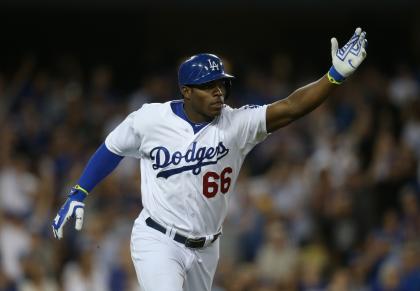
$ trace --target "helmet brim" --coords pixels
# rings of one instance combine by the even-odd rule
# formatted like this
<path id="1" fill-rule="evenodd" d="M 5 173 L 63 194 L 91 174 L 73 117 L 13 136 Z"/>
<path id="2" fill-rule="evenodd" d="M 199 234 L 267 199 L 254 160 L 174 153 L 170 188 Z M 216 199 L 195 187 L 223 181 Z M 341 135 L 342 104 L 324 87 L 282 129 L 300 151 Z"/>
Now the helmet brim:
<path id="1" fill-rule="evenodd" d="M 226 73 L 222 73 L 218 74 L 211 74 L 205 77 L 201 78 L 195 82 L 190 82 L 187 84 L 185 84 L 185 86 L 192 85 L 199 85 L 211 82 L 216 80 L 227 79 L 231 80 L 236 78 L 234 76 Z"/>

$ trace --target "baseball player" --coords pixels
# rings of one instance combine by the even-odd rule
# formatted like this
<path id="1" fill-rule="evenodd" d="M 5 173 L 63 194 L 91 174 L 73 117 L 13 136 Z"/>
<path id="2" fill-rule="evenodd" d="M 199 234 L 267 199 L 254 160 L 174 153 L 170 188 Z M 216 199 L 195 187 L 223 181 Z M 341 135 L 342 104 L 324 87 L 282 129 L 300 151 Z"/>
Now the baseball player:
<path id="1" fill-rule="evenodd" d="M 198 54 L 186 60 L 180 65 L 178 75 L 179 86 L 183 99 L 161 103 L 146 104 L 131 114 L 111 132 L 89 161 L 80 178 L 52 223 L 54 236 L 60 240 L 63 236 L 63 227 L 71 217 L 75 217 L 75 228 L 81 230 L 83 222 L 84 200 L 95 186 L 114 169 L 125 155 L 140 159 L 142 200 L 144 208 L 134 223 L 131 238 L 131 254 L 141 290 L 150 291 L 203 291 L 210 291 L 219 258 L 219 242 L 232 191 L 242 164 L 246 156 L 254 146 L 262 141 L 271 133 L 313 110 L 325 100 L 329 92 L 353 73 L 366 57 L 366 33 L 358 28 L 346 45 L 339 50 L 336 38 L 331 38 L 332 56 L 332 65 L 327 74 L 318 80 L 298 89 L 285 99 L 263 106 L 249 105 L 234 109 L 224 103 L 230 92 L 233 76 L 225 72 L 223 64 L 219 57 L 212 54 Z"/>

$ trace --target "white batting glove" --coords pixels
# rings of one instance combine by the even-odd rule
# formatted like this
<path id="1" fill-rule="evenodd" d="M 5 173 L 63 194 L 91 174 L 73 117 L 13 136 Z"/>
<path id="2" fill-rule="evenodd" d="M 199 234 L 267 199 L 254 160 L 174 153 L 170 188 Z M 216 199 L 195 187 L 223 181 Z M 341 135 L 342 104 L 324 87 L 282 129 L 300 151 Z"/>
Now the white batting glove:
<path id="1" fill-rule="evenodd" d="M 366 50 L 367 44 L 366 33 L 360 27 L 356 29 L 354 34 L 348 42 L 340 49 L 338 49 L 338 42 L 336 38 L 331 38 L 331 48 L 332 62 L 333 64 L 329 71 L 327 75 L 330 82 L 336 84 L 340 84 L 349 76 L 355 71 L 367 56 Z"/>
<path id="2" fill-rule="evenodd" d="M 52 224 L 53 233 L 55 238 L 61 239 L 63 236 L 63 229 L 65 224 L 71 217 L 75 217 L 75 229 L 79 231 L 81 230 L 83 225 L 84 209 L 85 204 L 82 202 L 86 197 L 88 192 L 82 188 L 77 184 L 71 191 L 68 198 L 60 209 L 54 220 Z"/>

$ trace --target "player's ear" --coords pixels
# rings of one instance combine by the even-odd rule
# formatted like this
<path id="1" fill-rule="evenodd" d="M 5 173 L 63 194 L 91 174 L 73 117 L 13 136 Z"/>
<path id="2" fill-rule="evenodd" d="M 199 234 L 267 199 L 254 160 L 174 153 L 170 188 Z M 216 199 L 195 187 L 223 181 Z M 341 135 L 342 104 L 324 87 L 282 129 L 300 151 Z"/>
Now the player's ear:
<path id="1" fill-rule="evenodd" d="M 190 87 L 184 86 L 183 86 L 179 89 L 181 90 L 181 94 L 185 97 L 183 98 L 190 100 L 191 91 L 192 91 Z"/>

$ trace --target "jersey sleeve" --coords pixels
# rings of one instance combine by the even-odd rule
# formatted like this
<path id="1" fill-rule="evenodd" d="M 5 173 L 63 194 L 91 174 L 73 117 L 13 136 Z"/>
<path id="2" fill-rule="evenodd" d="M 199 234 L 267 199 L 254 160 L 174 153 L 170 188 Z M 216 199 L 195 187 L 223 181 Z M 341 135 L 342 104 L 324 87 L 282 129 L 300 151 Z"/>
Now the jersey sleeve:
<path id="1" fill-rule="evenodd" d="M 142 141 L 142 137 L 139 120 L 142 113 L 142 109 L 140 109 L 128 115 L 124 121 L 122 122 L 106 137 L 105 142 L 106 147 L 112 152 L 118 155 L 123 156 L 127 156 L 136 158 L 140 158 L 140 148 Z"/>
<path id="2" fill-rule="evenodd" d="M 243 154 L 247 154 L 253 147 L 264 140 L 268 135 L 266 127 L 266 113 L 267 105 L 260 106 L 258 105 L 247 105 L 240 108 L 232 109 L 231 115 L 230 126 L 231 130 L 236 134 L 236 141 L 239 148 L 243 153 Z"/>

